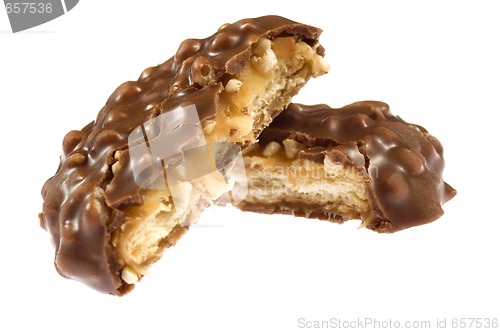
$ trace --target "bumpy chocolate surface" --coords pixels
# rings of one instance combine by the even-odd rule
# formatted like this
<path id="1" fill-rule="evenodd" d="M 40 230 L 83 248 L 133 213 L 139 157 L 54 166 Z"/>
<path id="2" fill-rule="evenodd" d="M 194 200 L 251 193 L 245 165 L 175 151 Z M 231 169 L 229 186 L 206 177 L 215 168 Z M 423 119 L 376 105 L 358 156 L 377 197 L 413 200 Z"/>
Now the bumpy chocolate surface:
<path id="1" fill-rule="evenodd" d="M 443 213 L 441 205 L 453 197 L 457 192 L 442 180 L 442 174 L 444 166 L 443 148 L 439 141 L 428 133 L 423 127 L 405 122 L 400 118 L 391 114 L 388 104 L 375 101 L 365 101 L 351 104 L 339 109 L 333 109 L 326 105 L 307 106 L 298 104 L 292 104 L 274 120 L 272 124 L 261 133 L 259 140 L 263 143 L 292 138 L 308 147 L 299 154 L 299 158 L 309 159 L 318 162 L 323 162 L 325 155 L 329 155 L 334 162 L 339 162 L 349 167 L 357 167 L 366 171 L 370 202 L 376 215 L 375 220 L 367 227 L 380 232 L 393 232 L 430 222 L 440 217 Z M 269 212 L 257 207 L 248 205 L 245 209 Z M 313 211 L 312 216 L 324 216 L 321 211 Z"/>
<path id="2" fill-rule="evenodd" d="M 124 83 L 115 90 L 95 120 L 82 129 L 69 132 L 63 140 L 63 153 L 57 173 L 46 182 L 42 190 L 43 210 L 39 217 L 41 226 L 48 231 L 56 250 L 55 265 L 59 273 L 68 278 L 79 280 L 102 292 L 121 295 L 133 287 L 122 282 L 119 274 L 121 268 L 114 255 L 110 242 L 110 234 L 123 223 L 124 209 L 128 206 L 142 204 L 141 189 L 134 182 L 129 160 L 127 140 L 131 131 L 149 119 L 180 106 L 195 104 L 201 121 L 215 118 L 218 95 L 223 88 L 223 81 L 230 75 L 237 74 L 251 57 L 251 46 L 262 37 L 298 36 L 302 40 L 312 45 L 316 42 L 321 30 L 276 16 L 267 16 L 253 19 L 246 19 L 221 27 L 217 33 L 205 39 L 189 39 L 183 42 L 174 56 L 161 65 L 144 70 L 138 80 Z M 124 152 L 119 157 L 124 166 L 118 174 L 113 174 L 111 169 L 114 153 L 119 150 Z"/>

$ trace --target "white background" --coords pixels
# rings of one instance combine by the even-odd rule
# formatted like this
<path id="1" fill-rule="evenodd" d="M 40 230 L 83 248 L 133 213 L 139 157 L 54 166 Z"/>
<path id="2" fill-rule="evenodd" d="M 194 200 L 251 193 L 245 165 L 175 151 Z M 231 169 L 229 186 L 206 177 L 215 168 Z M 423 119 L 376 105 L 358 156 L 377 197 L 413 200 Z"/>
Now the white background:
<path id="1" fill-rule="evenodd" d="M 495 1 L 347 1 L 339 2 L 303 1 L 218 1 L 168 1 L 81 1 L 71 12 L 51 22 L 22 33 L 11 34 L 5 10 L 0 10 L 1 213 L 0 244 L 0 331 L 43 330 L 66 331 L 300 331 L 298 319 L 315 320 L 370 318 L 381 320 L 427 320 L 446 319 L 449 328 L 454 317 L 500 318 L 499 253 L 500 219 L 497 211 L 499 180 L 498 160 L 500 69 L 500 21 Z M 136 79 L 143 69 L 162 62 L 174 54 L 180 42 L 189 37 L 208 37 L 223 23 L 266 14 L 276 14 L 323 28 L 322 40 L 332 72 L 309 83 L 294 100 L 303 103 L 328 103 L 335 107 L 359 100 L 374 99 L 390 103 L 393 112 L 409 122 L 419 123 L 440 139 L 445 148 L 447 182 L 458 190 L 458 196 L 444 206 L 445 216 L 432 224 L 386 236 L 358 229 L 358 220 L 342 225 L 283 216 L 264 216 L 224 209 L 206 211 L 199 222 L 152 270 L 152 277 L 145 278 L 132 293 L 122 298 L 100 294 L 77 282 L 62 279 L 53 268 L 53 249 L 46 232 L 39 228 L 37 214 L 41 209 L 40 191 L 44 181 L 56 171 L 63 135 L 71 129 L 79 129 L 92 120 L 115 88 L 124 81 Z"/>

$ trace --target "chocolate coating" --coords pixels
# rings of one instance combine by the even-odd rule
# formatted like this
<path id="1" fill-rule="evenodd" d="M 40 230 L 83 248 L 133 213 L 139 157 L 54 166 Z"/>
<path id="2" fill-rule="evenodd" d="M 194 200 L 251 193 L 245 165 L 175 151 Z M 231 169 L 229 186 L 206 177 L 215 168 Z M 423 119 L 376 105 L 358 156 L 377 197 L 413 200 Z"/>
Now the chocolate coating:
<path id="1" fill-rule="evenodd" d="M 57 173 L 46 182 L 42 190 L 43 211 L 39 216 L 41 226 L 48 231 L 55 248 L 55 265 L 59 273 L 65 277 L 78 280 L 102 292 L 121 295 L 133 288 L 120 279 L 121 262 L 117 261 L 110 240 L 110 234 L 123 223 L 126 206 L 142 204 L 141 189 L 135 184 L 130 165 L 127 140 L 132 130 L 149 119 L 173 109 L 178 106 L 196 105 L 200 120 L 214 119 L 216 115 L 216 104 L 225 79 L 230 75 L 237 74 L 250 59 L 252 45 L 262 37 L 295 36 L 312 45 L 316 42 L 322 30 L 294 22 L 280 16 L 268 16 L 253 19 L 245 19 L 222 27 L 213 35 L 205 39 L 189 39 L 183 42 L 174 56 L 162 64 L 144 70 L 137 81 L 124 82 L 111 95 L 95 120 L 79 131 L 70 131 L 63 140 L 63 153 Z M 123 166 L 117 174 L 112 173 L 111 166 L 114 161 L 114 153 L 119 150 L 123 152 L 118 159 Z M 318 53 L 323 52 L 320 46 Z"/>
<path id="2" fill-rule="evenodd" d="M 455 195 L 456 191 L 443 181 L 442 176 L 444 165 L 442 144 L 421 126 L 407 123 L 391 113 L 388 104 L 375 101 L 365 101 L 351 104 L 339 109 L 333 109 L 326 105 L 307 106 L 298 104 L 292 104 L 274 120 L 272 124 L 261 133 L 259 140 L 264 143 L 292 138 L 308 147 L 298 157 L 323 163 L 325 155 L 329 155 L 332 161 L 359 168 L 364 171 L 369 191 L 369 199 L 376 216 L 374 221 L 367 227 L 380 232 L 393 232 L 430 222 L 440 217 L 443 213 L 441 206 Z M 321 215 L 320 210 L 312 215 Z M 246 208 L 252 210 L 251 206 Z"/>

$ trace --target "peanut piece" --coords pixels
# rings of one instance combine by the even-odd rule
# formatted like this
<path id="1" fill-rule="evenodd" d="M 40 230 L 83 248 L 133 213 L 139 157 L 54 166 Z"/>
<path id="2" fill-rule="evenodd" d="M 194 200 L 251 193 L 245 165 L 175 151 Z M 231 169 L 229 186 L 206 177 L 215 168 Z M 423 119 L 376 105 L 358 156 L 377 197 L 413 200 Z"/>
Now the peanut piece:
<path id="1" fill-rule="evenodd" d="M 235 79 L 230 79 L 226 85 L 225 87 L 225 91 L 226 91 L 229 93 L 231 93 L 239 91 L 243 83 L 239 80 Z"/>
<path id="2" fill-rule="evenodd" d="M 132 271 L 129 267 L 126 267 L 122 270 L 121 277 L 127 284 L 134 284 L 138 282 L 139 280 L 139 279 L 136 273 Z"/>
<path id="3" fill-rule="evenodd" d="M 300 151 L 305 149 L 304 145 L 292 139 L 289 138 L 282 141 L 285 149 L 285 154 L 286 158 L 291 159 L 296 158 L 300 152 Z"/>
<path id="4" fill-rule="evenodd" d="M 272 141 L 267 144 L 262 153 L 264 157 L 270 157 L 277 153 L 281 148 L 281 146 L 279 143 Z"/>

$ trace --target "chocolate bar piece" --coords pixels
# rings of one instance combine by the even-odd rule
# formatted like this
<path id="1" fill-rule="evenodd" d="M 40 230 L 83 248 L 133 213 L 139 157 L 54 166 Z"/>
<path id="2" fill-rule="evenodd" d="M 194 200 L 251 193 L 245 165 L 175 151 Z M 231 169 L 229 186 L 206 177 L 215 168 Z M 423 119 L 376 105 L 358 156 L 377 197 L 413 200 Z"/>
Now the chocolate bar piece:
<path id="1" fill-rule="evenodd" d="M 231 189 L 233 182 L 227 180 L 220 167 L 212 167 L 213 172 L 176 183 L 178 204 L 174 204 L 175 196 L 170 185 L 158 185 L 155 173 L 167 174 L 171 166 L 183 164 L 178 170 L 179 174 L 203 162 L 194 157 L 187 161 L 184 147 L 196 148 L 198 152 L 210 147 L 210 142 L 231 142 L 243 146 L 253 143 L 257 136 L 288 103 L 309 78 L 328 72 L 328 65 L 323 58 L 324 50 L 317 41 L 322 30 L 277 16 L 267 16 L 224 25 L 213 35 L 205 39 L 188 39 L 183 42 L 174 56 L 162 64 L 144 70 L 137 81 L 125 82 L 114 91 L 95 120 L 80 130 L 70 131 L 63 140 L 63 153 L 57 173 L 47 181 L 42 189 L 43 211 L 39 216 L 41 226 L 48 231 L 56 251 L 55 265 L 59 273 L 65 277 L 78 280 L 102 292 L 118 295 L 126 294 L 161 255 L 164 249 L 174 244 L 207 205 Z M 226 152 L 211 155 L 222 155 L 222 160 L 211 160 L 210 163 L 229 164 L 231 160 Z M 194 105 L 196 113 L 178 111 Z M 168 159 L 166 149 L 173 153 Z"/>
<path id="2" fill-rule="evenodd" d="M 333 109 L 326 105 L 307 106 L 293 103 L 259 136 L 259 142 L 249 147 L 244 153 L 247 171 L 249 192 L 245 200 L 238 207 L 244 210 L 266 213 L 282 213 L 324 219 L 341 223 L 349 219 L 362 219 L 362 226 L 378 232 L 389 233 L 428 223 L 440 217 L 443 213 L 441 205 L 451 199 L 457 192 L 441 179 L 444 165 L 442 144 L 421 126 L 407 123 L 397 116 L 392 115 L 387 104 L 375 101 L 365 101 L 351 104 L 339 109 Z"/>

